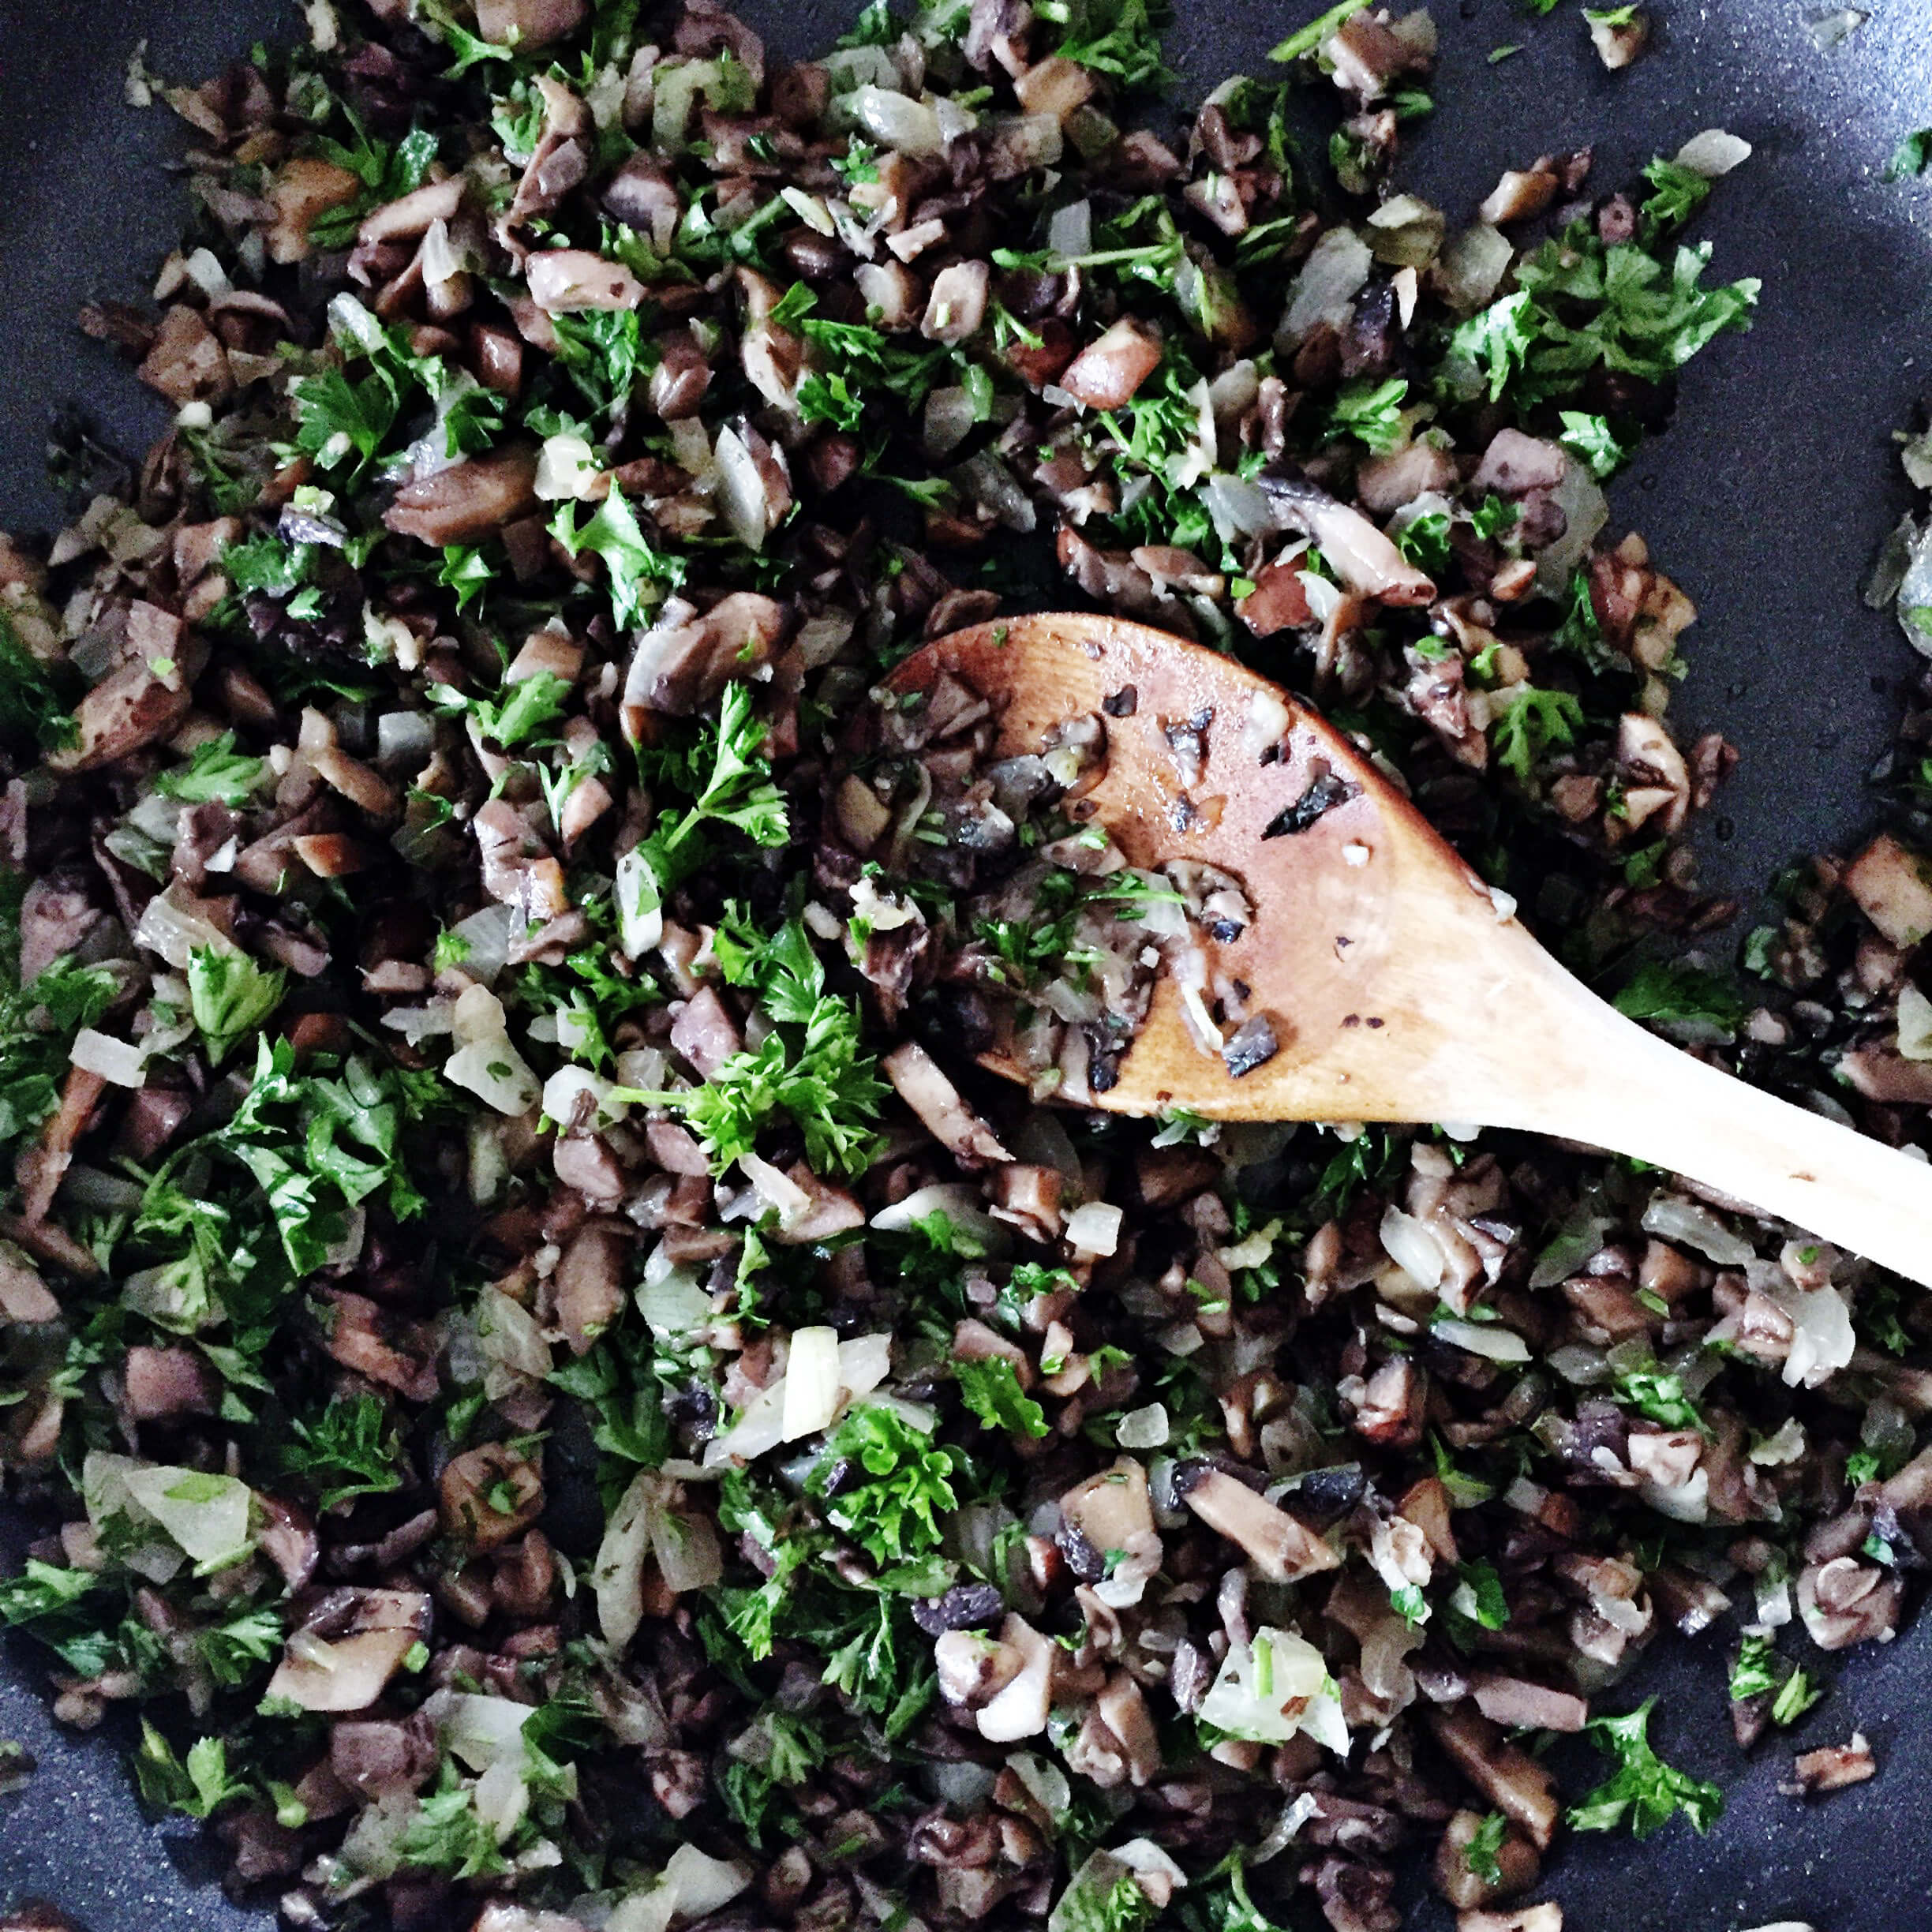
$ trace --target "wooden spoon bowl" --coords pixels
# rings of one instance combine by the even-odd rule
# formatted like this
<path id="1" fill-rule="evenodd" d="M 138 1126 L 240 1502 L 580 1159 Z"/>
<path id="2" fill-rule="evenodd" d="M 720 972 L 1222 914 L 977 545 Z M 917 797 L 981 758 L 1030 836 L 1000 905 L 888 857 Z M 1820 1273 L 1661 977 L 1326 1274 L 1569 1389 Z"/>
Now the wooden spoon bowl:
<path id="1" fill-rule="evenodd" d="M 1088 800 L 1131 864 L 1144 869 L 1195 859 L 1241 878 L 1256 915 L 1238 938 L 1219 947 L 1218 965 L 1250 988 L 1249 1009 L 1270 1016 L 1279 1050 L 1241 1076 L 1196 1042 L 1173 979 L 1162 975 L 1144 1026 L 1097 1106 L 1144 1117 L 1183 1108 L 1211 1119 L 1437 1122 L 1531 1130 L 1621 1152 L 1665 1168 L 1932 1284 L 1932 1166 L 1751 1087 L 1672 1047 L 1615 1011 L 1562 968 L 1515 919 L 1513 903 L 1481 880 L 1356 744 L 1312 710 L 1232 659 L 1144 626 L 1087 614 L 1045 614 L 979 626 L 930 643 L 904 661 L 887 682 L 896 692 L 923 691 L 949 670 L 994 702 L 1001 758 L 1037 751 L 1052 726 L 1088 713 L 1106 717 L 1106 770 Z M 994 1071 L 1024 1079 L 1017 1065 L 992 1058 Z"/>

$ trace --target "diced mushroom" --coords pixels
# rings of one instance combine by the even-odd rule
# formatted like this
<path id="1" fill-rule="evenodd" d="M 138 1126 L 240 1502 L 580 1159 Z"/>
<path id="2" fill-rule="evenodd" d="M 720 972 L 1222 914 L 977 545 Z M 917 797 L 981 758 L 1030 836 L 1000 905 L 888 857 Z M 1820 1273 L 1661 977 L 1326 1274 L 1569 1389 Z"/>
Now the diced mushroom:
<path id="1" fill-rule="evenodd" d="M 915 1043 L 906 1043 L 886 1056 L 881 1065 L 899 1095 L 965 1170 L 975 1170 L 992 1163 L 1010 1162 L 1013 1158 L 964 1100 L 955 1087 L 925 1050 Z"/>
<path id="2" fill-rule="evenodd" d="M 1482 1716 L 1507 1728 L 1535 1728 L 1563 1733 L 1580 1733 L 1589 1718 L 1588 1701 L 1575 1694 L 1497 1672 L 1478 1672 L 1471 1676 L 1472 1694 Z"/>
<path id="3" fill-rule="evenodd" d="M 990 1702 L 1019 1676 L 1025 1660 L 1020 1648 L 967 1629 L 949 1629 L 939 1635 L 935 1642 L 934 1659 L 939 1690 L 949 1704 L 975 1712 Z"/>
<path id="4" fill-rule="evenodd" d="M 185 678 L 167 682 L 155 676 L 146 661 L 137 658 L 122 665 L 86 693 L 75 710 L 78 732 L 71 745 L 48 754 L 45 762 L 51 769 L 64 773 L 90 771 L 107 766 L 174 732 L 185 717 L 192 703 Z"/>
<path id="5" fill-rule="evenodd" d="M 950 264 L 934 279 L 921 324 L 921 332 L 929 339 L 951 345 L 964 343 L 978 332 L 983 323 L 990 285 L 990 269 L 985 261 L 971 260 Z"/>
<path id="6" fill-rule="evenodd" d="M 1428 1720 L 1438 1742 L 1464 1776 L 1509 1820 L 1522 1828 L 1539 1851 L 1547 1851 L 1552 1841 L 1558 1813 L 1555 1779 L 1543 1766 L 1507 1742 L 1499 1727 L 1467 1706 L 1430 1712 Z"/>
<path id="7" fill-rule="evenodd" d="M 36 1272 L 21 1261 L 0 1252 L 0 1320 L 10 1324 L 40 1324 L 59 1320 L 61 1305 Z"/>
<path id="8" fill-rule="evenodd" d="M 587 0 L 476 0 L 477 32 L 481 38 L 495 44 L 515 46 L 519 52 L 527 52 L 571 35 L 582 25 L 589 12 Z"/>
<path id="9" fill-rule="evenodd" d="M 1519 498 L 1534 490 L 1559 489 L 1567 475 L 1570 459 L 1560 446 L 1507 427 L 1492 437 L 1469 485 L 1472 492 Z"/>
<path id="10" fill-rule="evenodd" d="M 999 1642 L 1020 1654 L 1020 1671 L 978 1711 L 975 1721 L 980 1736 L 994 1743 L 1011 1743 L 1044 1732 L 1049 1713 L 1054 1660 L 1058 1646 L 1017 1614 L 1009 1614 L 1002 1627 Z"/>
<path id="11" fill-rule="evenodd" d="M 1314 485 L 1301 479 L 1264 478 L 1260 486 L 1287 526 L 1298 529 L 1312 538 L 1348 588 L 1364 597 L 1398 606 L 1432 602 L 1436 592 L 1433 582 L 1403 557 L 1393 542 L 1358 510 L 1339 502 Z"/>
<path id="12" fill-rule="evenodd" d="M 474 544 L 536 507 L 537 451 L 526 447 L 513 446 L 463 461 L 400 489 L 384 519 L 389 530 L 435 547 Z"/>
<path id="13" fill-rule="evenodd" d="M 1793 1782 L 1780 1784 L 1780 1791 L 1786 1795 L 1811 1797 L 1822 1795 L 1866 1780 L 1876 1775 L 1877 1765 L 1868 1743 L 1862 1733 L 1855 1732 L 1848 1744 L 1822 1747 L 1795 1755 Z"/>
<path id="14" fill-rule="evenodd" d="M 620 1229 L 589 1222 L 569 1239 L 552 1278 L 557 1324 L 573 1354 L 581 1356 L 616 1316 L 623 1302 L 623 1267 L 630 1252 L 631 1240 Z"/>
<path id="15" fill-rule="evenodd" d="M 1621 819 L 1632 831 L 1653 824 L 1668 837 L 1681 829 L 1691 806 L 1690 783 L 1682 754 L 1659 721 L 1644 713 L 1625 713 L 1619 721 L 1617 751 L 1619 765 L 1627 775 Z"/>
<path id="16" fill-rule="evenodd" d="M 318 1713 L 338 1714 L 365 1710 L 376 1701 L 406 1656 L 419 1643 L 429 1628 L 429 1599 L 421 1593 L 406 1590 L 366 1590 L 346 1593 L 339 1623 L 329 1626 L 345 1634 L 325 1637 L 305 1627 L 291 1634 L 281 1662 L 266 1688 L 266 1695 Z"/>
<path id="17" fill-rule="evenodd" d="M 650 712 L 688 717 L 713 701 L 728 683 L 753 676 L 768 662 L 785 627 L 785 613 L 773 599 L 753 592 L 733 592 L 699 616 L 688 604 L 676 599 L 664 606 L 657 624 L 639 637 L 628 669 L 622 698 L 622 717 L 626 734 L 634 742 L 644 742 Z"/>
<path id="18" fill-rule="evenodd" d="M 1469 1848 L 1485 1823 L 1480 1814 L 1467 1809 L 1458 1810 L 1451 1818 L 1437 1847 L 1432 1877 L 1437 1890 L 1453 1906 L 1463 1908 L 1479 1907 L 1518 1894 L 1536 1883 L 1541 1871 L 1541 1861 L 1535 1848 L 1518 1828 L 1507 1827 L 1492 1854 L 1496 1876 L 1493 1881 L 1477 1872 L 1470 1862 Z"/>
<path id="19" fill-rule="evenodd" d="M 1796 1587 L 1797 1606 L 1808 1634 L 1822 1649 L 1839 1649 L 1866 1641 L 1889 1642 L 1896 1633 L 1903 1595 L 1902 1584 L 1896 1574 L 1842 1555 L 1826 1562 L 1807 1563 L 1800 1572 Z"/>
<path id="20" fill-rule="evenodd" d="M 1893 945 L 1905 949 L 1917 946 L 1932 930 L 1932 867 L 1888 833 L 1875 837 L 1845 869 L 1840 882 L 1874 927 Z"/>
<path id="21" fill-rule="evenodd" d="M 165 313 L 152 346 L 138 373 L 142 380 L 177 405 L 222 401 L 234 393 L 235 383 L 225 347 L 199 310 L 178 304 Z"/>
<path id="22" fill-rule="evenodd" d="M 1553 1901 L 1544 1901 L 1521 1907 L 1500 1910 L 1474 1909 L 1464 1911 L 1458 1914 L 1457 1932 L 1563 1932 L 1564 1916 L 1561 1905 Z M 1775 1932 L 1773 1928 L 1766 1928 L 1765 1932 Z"/>
<path id="23" fill-rule="evenodd" d="M 743 1035 L 714 989 L 703 986 L 684 1004 L 672 1025 L 669 1038 L 672 1045 L 705 1078 L 710 1077 L 743 1048 Z"/>
<path id="24" fill-rule="evenodd" d="M 137 1345 L 129 1350 L 122 1372 L 129 1413 L 138 1421 L 171 1419 L 189 1414 L 214 1413 L 220 1391 L 219 1378 L 205 1357 L 191 1347 Z"/>
<path id="25" fill-rule="evenodd" d="M 329 1769 L 344 1785 L 372 1799 L 417 1790 L 434 1772 L 440 1756 L 435 1728 L 425 1712 L 409 1720 L 351 1720 L 338 1723 L 329 1730 Z"/>
<path id="26" fill-rule="evenodd" d="M 620 311 L 635 309 L 645 298 L 646 286 L 627 268 L 587 250 L 565 249 L 536 253 L 527 259 L 526 274 L 531 299 L 547 316 L 595 311 Z"/>
<path id="27" fill-rule="evenodd" d="M 492 897 L 520 913 L 526 924 L 542 924 L 562 916 L 569 904 L 562 868 L 527 822 L 505 799 L 495 798 L 477 808 L 471 822 L 478 847 L 484 887 Z"/>
<path id="28" fill-rule="evenodd" d="M 314 222 L 329 211 L 357 200 L 364 185 L 358 175 L 347 169 L 316 157 L 298 156 L 283 163 L 268 185 L 268 197 L 275 217 L 265 237 L 270 260 L 285 266 L 306 260 L 312 249 L 309 233 Z"/>
<path id="29" fill-rule="evenodd" d="M 264 1521 L 256 1538 L 257 1548 L 272 1563 L 283 1578 L 286 1591 L 291 1595 L 305 1588 L 314 1574 L 320 1557 L 320 1541 L 310 1518 L 305 1511 L 275 1496 L 257 1491 L 253 1505 Z"/>
<path id="30" fill-rule="evenodd" d="M 325 1348 L 334 1361 L 415 1401 L 432 1400 L 439 1387 L 432 1335 L 398 1317 L 365 1297 L 339 1289 L 326 1294 Z"/>
<path id="31" fill-rule="evenodd" d="M 1649 17 L 1640 9 L 1597 9 L 1588 21 L 1593 47 L 1604 66 L 1611 72 L 1619 71 L 1633 64 L 1647 46 L 1649 35 Z"/>
<path id="32" fill-rule="evenodd" d="M 1553 200 L 1561 185 L 1556 173 L 1541 168 L 1530 171 L 1505 170 L 1496 186 L 1480 205 L 1478 214 L 1480 220 L 1499 227 L 1542 214 Z"/>
<path id="33" fill-rule="evenodd" d="M 502 1444 L 491 1443 L 455 1457 L 444 1470 L 439 1484 L 440 1520 L 446 1533 L 478 1552 L 495 1548 L 527 1529 L 541 1513 L 545 1500 L 542 1477 L 533 1462 Z"/>
<path id="34" fill-rule="evenodd" d="M 1058 377 L 1058 386 L 1084 406 L 1101 410 L 1116 410 L 1127 404 L 1159 365 L 1163 346 L 1136 320 L 1124 317 L 1078 354 Z"/>
<path id="35" fill-rule="evenodd" d="M 1341 1557 L 1331 1544 L 1293 1516 L 1222 1471 L 1193 1463 L 1177 1470 L 1174 1486 L 1183 1503 L 1209 1526 L 1240 1546 L 1261 1574 L 1274 1582 L 1288 1582 L 1340 1566 Z"/>
<path id="36" fill-rule="evenodd" d="M 462 203 L 466 180 L 459 174 L 443 181 L 429 182 L 379 208 L 365 217 L 358 231 L 358 241 L 366 245 L 399 238 L 417 239 L 436 221 L 449 221 L 455 216 Z"/>

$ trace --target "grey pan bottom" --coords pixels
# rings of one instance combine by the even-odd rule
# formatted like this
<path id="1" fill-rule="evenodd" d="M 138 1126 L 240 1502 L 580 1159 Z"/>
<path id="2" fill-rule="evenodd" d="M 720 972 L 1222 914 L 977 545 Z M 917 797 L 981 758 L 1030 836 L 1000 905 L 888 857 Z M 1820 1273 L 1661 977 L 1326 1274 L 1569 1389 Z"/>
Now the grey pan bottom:
<path id="1" fill-rule="evenodd" d="M 1860 608 L 1855 586 L 1905 500 L 1891 445 L 1926 380 L 1914 358 L 1932 351 L 1932 185 L 1885 185 L 1879 174 L 1900 134 L 1932 123 L 1932 6 L 1926 0 L 1864 0 L 1871 22 L 1837 55 L 1818 53 L 1802 24 L 1815 0 L 1656 0 L 1660 43 L 1633 71 L 1612 78 L 1596 66 L 1570 0 L 1544 21 L 1507 0 L 1430 0 L 1445 39 L 1436 112 L 1410 159 L 1410 180 L 1455 215 L 1467 211 L 1507 164 L 1593 142 L 1610 182 L 1700 129 L 1724 125 L 1758 148 L 1703 221 L 1724 277 L 1758 274 L 1767 284 L 1755 331 L 1699 360 L 1686 380 L 1678 421 L 1619 487 L 1617 506 L 1702 607 L 1682 705 L 1693 724 L 1724 729 L 1744 754 L 1705 857 L 1709 882 L 1749 897 L 1792 856 L 1848 842 L 1870 817 L 1863 775 L 1884 747 L 1914 662 L 1891 623 Z M 176 140 L 169 116 L 124 109 L 122 78 L 133 43 L 147 36 L 159 69 L 197 78 L 260 36 L 293 32 L 296 8 L 258 0 L 0 0 L 0 272 L 10 304 L 0 372 L 0 527 L 49 527 L 60 510 L 42 474 L 41 451 L 54 406 L 80 399 L 121 447 L 137 451 L 163 424 L 160 406 L 69 322 L 88 295 L 133 298 L 174 235 L 182 200 L 156 171 Z M 1547 1890 L 1565 1903 L 1571 1932 L 1732 1932 L 1776 1919 L 1809 1920 L 1823 1932 L 1928 1932 L 1932 1913 L 1932 1626 L 1923 1617 L 1886 1651 L 1854 1656 L 1796 1735 L 1807 1746 L 1866 1731 L 1882 1765 L 1878 1780 L 1809 1808 L 1777 1795 L 1784 1745 L 1743 1765 L 1729 1739 L 1717 1642 L 1669 1646 L 1629 1691 L 1662 1693 L 1654 1733 L 1667 1756 L 1730 1788 L 1729 1810 L 1706 1840 L 1676 1824 L 1649 1842 L 1577 1840 Z M 227 1905 L 188 1828 L 146 1822 L 108 1739 L 68 1737 L 47 1720 L 31 1646 L 0 1646 L 0 1732 L 32 1749 L 42 1768 L 21 1796 L 0 1803 L 0 1902 L 54 1900 L 94 1932 L 241 1932 L 265 1920 Z M 1170 37 L 1170 54 L 1196 88 L 1247 68 L 1318 5 L 1193 6 Z M 744 0 L 744 16 L 793 52 L 822 45 L 844 24 L 844 8 Z M 1594 1780 L 1597 1760 L 1580 1747 L 1563 1769 L 1572 1792 Z M 1440 1932 L 1449 1917 L 1430 1902 L 1413 1923 Z M 1492 68 L 1490 49 L 1511 42 L 1525 51 Z"/>

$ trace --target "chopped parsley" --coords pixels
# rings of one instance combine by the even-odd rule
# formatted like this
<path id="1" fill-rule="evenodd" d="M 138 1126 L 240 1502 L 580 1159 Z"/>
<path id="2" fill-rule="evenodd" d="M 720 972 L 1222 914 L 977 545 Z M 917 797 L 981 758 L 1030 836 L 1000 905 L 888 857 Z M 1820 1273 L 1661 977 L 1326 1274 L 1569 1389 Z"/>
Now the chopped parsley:
<path id="1" fill-rule="evenodd" d="M 1616 1772 L 1567 1812 L 1567 1822 L 1578 1831 L 1609 1831 L 1627 1822 L 1635 1838 L 1646 1839 L 1680 1811 L 1699 1833 L 1706 1833 L 1724 1810 L 1723 1794 L 1716 1784 L 1695 1779 L 1659 1758 L 1649 1739 L 1648 1724 L 1656 1700 L 1653 1697 L 1629 1713 L 1592 1719 L 1586 1728 L 1599 1748 L 1620 1761 Z"/>
<path id="2" fill-rule="evenodd" d="M 995 1356 L 980 1361 L 959 1359 L 954 1362 L 954 1375 L 964 1405 L 977 1417 L 983 1428 L 1033 1438 L 1044 1437 L 1050 1432 L 1041 1405 L 1023 1390 L 1011 1362 Z"/>

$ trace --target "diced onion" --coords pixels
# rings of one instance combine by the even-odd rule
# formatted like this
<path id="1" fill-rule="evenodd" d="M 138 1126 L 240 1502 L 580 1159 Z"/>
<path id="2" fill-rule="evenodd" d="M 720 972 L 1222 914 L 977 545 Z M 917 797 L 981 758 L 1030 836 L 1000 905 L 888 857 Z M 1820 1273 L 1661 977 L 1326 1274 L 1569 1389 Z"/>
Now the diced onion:
<path id="1" fill-rule="evenodd" d="M 1318 324 L 1326 322 L 1339 326 L 1346 320 L 1351 302 L 1366 283 L 1373 265 L 1373 254 L 1361 238 L 1344 224 L 1326 230 L 1311 251 L 1292 287 L 1289 301 L 1275 337 L 1278 346 L 1286 349 L 1295 346 Z"/>
<path id="2" fill-rule="evenodd" d="M 1523 1363 L 1531 1358 L 1531 1351 L 1524 1339 L 1515 1331 L 1499 1324 L 1471 1323 L 1444 1317 L 1432 1324 L 1431 1333 L 1447 1344 L 1501 1364 Z"/>
<path id="3" fill-rule="evenodd" d="M 1422 1290 L 1433 1291 L 1442 1281 L 1446 1265 L 1442 1249 L 1423 1222 L 1392 1206 L 1385 1211 L 1379 1230 L 1383 1249 Z"/>
<path id="4" fill-rule="evenodd" d="M 1675 157 L 1676 165 L 1706 179 L 1717 179 L 1726 175 L 1750 157 L 1754 151 L 1750 143 L 1720 128 L 1702 131 L 1683 143 Z"/>
<path id="5" fill-rule="evenodd" d="M 593 494 L 601 472 L 595 455 L 586 439 L 564 433 L 546 439 L 540 451 L 534 487 L 537 496 L 545 502 L 586 499 Z"/>
<path id="6" fill-rule="evenodd" d="M 1164 1404 L 1155 1402 L 1123 1413 L 1115 1432 L 1116 1443 L 1123 1449 L 1139 1451 L 1163 1447 L 1167 1443 L 1170 1432 L 1170 1418 Z"/>
<path id="7" fill-rule="evenodd" d="M 837 1331 L 829 1327 L 816 1326 L 794 1331 L 787 1365 L 781 1429 L 781 1440 L 788 1442 L 819 1432 L 829 1426 L 837 1408 L 839 1391 Z"/>
<path id="8" fill-rule="evenodd" d="M 876 85 L 864 84 L 855 90 L 849 100 L 849 110 L 866 132 L 881 144 L 914 158 L 934 158 L 943 152 L 945 144 L 938 114 L 932 107 Z"/>
<path id="9" fill-rule="evenodd" d="M 484 987 L 474 985 L 460 995 L 452 1012 L 452 1031 L 458 1048 L 444 1068 L 444 1076 L 506 1115 L 522 1115 L 538 1103 L 543 1088 L 509 1037 L 503 1005 Z"/>
<path id="10" fill-rule="evenodd" d="M 1751 1245 L 1730 1230 L 1709 1208 L 1672 1196 L 1659 1195 L 1647 1205 L 1640 1222 L 1643 1231 L 1666 1241 L 1682 1242 L 1692 1247 L 1720 1267 L 1739 1267 L 1756 1258 Z"/>
<path id="11" fill-rule="evenodd" d="M 1066 1218 L 1064 1232 L 1067 1244 L 1078 1252 L 1095 1256 L 1111 1256 L 1117 1251 L 1124 1215 L 1121 1208 L 1105 1204 L 1088 1204 L 1076 1209 Z"/>
<path id="12" fill-rule="evenodd" d="M 88 1027 L 77 1032 L 70 1050 L 70 1061 L 77 1067 L 95 1074 L 110 1084 L 138 1089 L 146 1084 L 145 1058 L 141 1048 Z"/>
<path id="13" fill-rule="evenodd" d="M 1199 1717 L 1233 1736 L 1259 1743 L 1283 1743 L 1304 1732 L 1343 1756 L 1349 1748 L 1346 1727 L 1332 1692 L 1325 1692 L 1329 1675 L 1320 1651 L 1296 1633 L 1265 1626 L 1254 1631 L 1252 1644 L 1231 1644 L 1213 1683 L 1200 1706 Z"/>
<path id="14" fill-rule="evenodd" d="M 240 949 L 209 918 L 200 901 L 178 880 L 150 900 L 133 934 L 135 944 L 156 953 L 178 970 L 187 970 L 192 951 L 207 948 L 224 955 L 236 954 Z"/>
<path id="15" fill-rule="evenodd" d="M 1932 1002 L 1912 982 L 1907 981 L 1898 996 L 1896 1014 L 1898 1050 L 1902 1058 L 1915 1061 L 1932 1061 Z"/>

